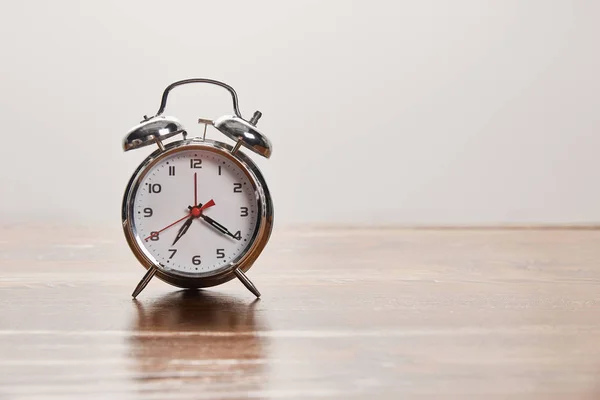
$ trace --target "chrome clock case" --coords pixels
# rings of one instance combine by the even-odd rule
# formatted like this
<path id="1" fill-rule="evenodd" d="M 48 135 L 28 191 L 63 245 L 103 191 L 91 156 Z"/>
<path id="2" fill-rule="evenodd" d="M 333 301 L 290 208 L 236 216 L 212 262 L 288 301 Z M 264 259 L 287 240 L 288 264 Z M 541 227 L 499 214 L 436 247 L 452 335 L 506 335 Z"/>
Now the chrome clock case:
<path id="1" fill-rule="evenodd" d="M 268 159 L 272 152 L 272 145 L 266 136 L 255 127 L 262 114 L 257 110 L 250 120 L 243 119 L 239 110 L 237 95 L 232 87 L 222 82 L 209 79 L 199 78 L 175 82 L 167 87 L 163 93 L 159 110 L 154 117 L 144 116 L 143 120 L 127 133 L 123 141 L 123 150 L 128 151 L 151 145 L 157 145 L 158 149 L 148 156 L 138 167 L 133 174 L 127 186 L 122 202 L 122 221 L 125 237 L 136 258 L 148 270 L 131 295 L 135 297 L 142 291 L 154 276 L 174 286 L 185 288 L 199 288 L 217 285 L 237 277 L 255 296 L 260 297 L 260 292 L 244 273 L 250 269 L 268 242 L 273 226 L 273 205 L 267 185 L 262 174 L 254 162 L 240 150 L 242 146 Z M 175 153 L 192 149 L 196 149 L 218 153 L 236 164 L 246 175 L 253 185 L 258 203 L 259 214 L 256 228 L 251 239 L 251 243 L 245 252 L 225 266 L 215 271 L 192 277 L 169 271 L 148 252 L 143 244 L 143 239 L 138 235 L 133 222 L 133 198 L 147 172 L 163 159 Z M 187 139 L 187 132 L 177 118 L 162 115 L 165 109 L 169 92 L 175 87 L 192 83 L 206 83 L 220 86 L 229 91 L 232 97 L 234 115 L 226 115 L 215 120 L 199 119 L 199 123 L 205 124 L 203 137 Z M 212 125 L 220 132 L 235 142 L 233 146 L 218 141 L 206 139 L 206 125 Z M 182 139 L 166 144 L 162 142 L 177 135 L 181 135 Z"/>

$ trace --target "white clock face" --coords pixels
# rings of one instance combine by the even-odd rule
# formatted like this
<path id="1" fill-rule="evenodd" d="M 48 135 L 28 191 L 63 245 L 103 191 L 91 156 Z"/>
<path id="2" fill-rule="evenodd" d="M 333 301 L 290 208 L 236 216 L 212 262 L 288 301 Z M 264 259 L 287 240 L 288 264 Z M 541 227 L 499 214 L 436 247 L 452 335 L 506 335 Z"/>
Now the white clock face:
<path id="1" fill-rule="evenodd" d="M 250 247 L 258 226 L 260 212 L 257 192 L 251 180 L 236 163 L 219 152 L 197 148 L 177 151 L 162 159 L 146 172 L 132 198 L 133 225 L 142 245 L 164 271 L 184 276 L 209 276 L 221 270 L 244 255 Z"/>

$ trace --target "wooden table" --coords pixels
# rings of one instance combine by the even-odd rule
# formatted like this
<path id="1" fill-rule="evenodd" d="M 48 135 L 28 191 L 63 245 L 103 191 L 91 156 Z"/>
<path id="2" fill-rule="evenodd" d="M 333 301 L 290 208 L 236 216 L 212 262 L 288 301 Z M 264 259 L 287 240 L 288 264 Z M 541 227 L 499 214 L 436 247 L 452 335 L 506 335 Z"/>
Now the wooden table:
<path id="1" fill-rule="evenodd" d="M 248 274 L 264 295 L 258 302 L 237 280 L 203 292 L 182 292 L 154 279 L 135 302 L 129 295 L 144 272 L 129 251 L 119 230 L 10 228 L 0 229 L 0 399 L 123 399 L 127 398 L 168 399 L 268 398 L 411 399 L 431 398 L 600 399 L 600 230 L 587 229 L 417 230 L 383 229 L 276 229 L 266 252 Z"/>

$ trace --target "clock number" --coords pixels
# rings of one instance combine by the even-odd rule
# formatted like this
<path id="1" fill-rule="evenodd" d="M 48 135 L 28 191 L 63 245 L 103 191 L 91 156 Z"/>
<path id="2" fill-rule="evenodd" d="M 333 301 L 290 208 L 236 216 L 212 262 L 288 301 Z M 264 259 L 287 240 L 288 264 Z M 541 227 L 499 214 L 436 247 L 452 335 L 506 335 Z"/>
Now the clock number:
<path id="1" fill-rule="evenodd" d="M 242 184 L 240 183 L 234 183 L 233 193 L 242 193 Z"/>
<path id="2" fill-rule="evenodd" d="M 153 211 L 152 208 L 146 207 L 148 208 L 144 208 L 144 217 L 151 217 L 153 215 Z"/>
<path id="3" fill-rule="evenodd" d="M 158 241 L 159 239 L 159 232 L 155 231 L 154 231 L 150 233 L 150 240 L 153 241 Z"/>
<path id="4" fill-rule="evenodd" d="M 220 177 L 222 170 L 221 172 L 221 167 L 219 164 L 218 169 L 218 174 Z"/>
<path id="5" fill-rule="evenodd" d="M 168 249 L 169 252 L 171 252 L 171 254 L 169 258 L 170 259 L 172 259 L 177 252 L 177 249 Z"/>
<path id="6" fill-rule="evenodd" d="M 248 211 L 248 207 L 241 207 L 240 209 L 241 213 L 240 216 L 243 217 L 247 217 L 249 215 Z"/>
<path id="7" fill-rule="evenodd" d="M 155 184 L 147 183 L 148 187 L 148 192 L 151 193 L 160 193 L 162 189 L 161 185 L 157 183 Z"/>
<path id="8" fill-rule="evenodd" d="M 217 249 L 216 252 L 217 258 L 220 259 L 225 258 L 225 256 L 224 249 Z"/>
<path id="9" fill-rule="evenodd" d="M 169 176 L 175 176 L 175 166 L 169 166 Z"/>
<path id="10" fill-rule="evenodd" d="M 192 258 L 192 263 L 195 265 L 200 265 L 201 263 L 201 257 L 198 255 L 197 255 Z"/>
<path id="11" fill-rule="evenodd" d="M 202 165 L 202 159 L 190 159 L 190 168 L 202 168 L 201 163 Z"/>
<path id="12" fill-rule="evenodd" d="M 241 240 L 241 231 L 238 230 L 234 235 L 234 238 L 238 239 L 236 240 Z"/>

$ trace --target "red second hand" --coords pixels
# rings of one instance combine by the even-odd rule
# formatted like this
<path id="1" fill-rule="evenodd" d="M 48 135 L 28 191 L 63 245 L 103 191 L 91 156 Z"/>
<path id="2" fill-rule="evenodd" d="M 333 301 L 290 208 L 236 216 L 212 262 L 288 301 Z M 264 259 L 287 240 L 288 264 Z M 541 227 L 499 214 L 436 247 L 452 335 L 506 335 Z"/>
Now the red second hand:
<path id="1" fill-rule="evenodd" d="M 200 208 L 194 207 L 192 209 L 189 214 L 176 221 L 145 238 L 143 239 L 146 241 L 152 237 L 156 236 L 161 232 L 192 216 L 194 217 L 198 217 L 202 212 L 204 210 L 215 205 L 215 203 L 213 199 L 211 199 L 201 207 Z"/>
<path id="2" fill-rule="evenodd" d="M 215 205 L 215 203 L 213 199 L 212 199 L 207 202 L 199 209 L 200 211 L 201 212 L 206 209 Z"/>
<path id="3" fill-rule="evenodd" d="M 154 237 L 158 235 L 161 232 L 169 228 L 186 219 L 189 218 L 189 215 L 186 215 L 186 216 L 161 229 L 160 230 L 153 233 L 149 236 L 143 239 L 146 241 L 152 237 Z"/>
<path id="4" fill-rule="evenodd" d="M 197 195 L 197 173 L 194 173 L 194 206 L 198 204 Z"/>
<path id="5" fill-rule="evenodd" d="M 200 216 L 203 210 L 204 210 L 215 205 L 215 203 L 213 199 L 212 199 L 207 202 L 201 207 L 200 208 L 196 207 L 194 207 L 190 210 L 190 214 L 194 217 L 196 217 L 196 218 Z"/>

